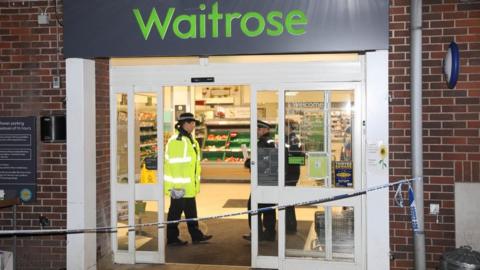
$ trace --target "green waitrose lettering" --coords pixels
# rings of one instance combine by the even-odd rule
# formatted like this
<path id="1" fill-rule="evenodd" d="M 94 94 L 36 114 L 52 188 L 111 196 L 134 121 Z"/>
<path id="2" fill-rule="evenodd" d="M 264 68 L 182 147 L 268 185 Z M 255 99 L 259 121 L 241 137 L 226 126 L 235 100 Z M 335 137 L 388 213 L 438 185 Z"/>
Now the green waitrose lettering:
<path id="1" fill-rule="evenodd" d="M 159 18 L 156 8 L 152 8 L 146 23 L 139 9 L 133 9 L 133 14 L 139 27 L 144 39 L 148 39 L 154 27 L 155 27 L 160 38 L 164 40 L 170 28 L 174 35 L 181 39 L 187 39 L 206 38 L 208 33 L 213 38 L 217 38 L 220 36 L 219 29 L 219 24 L 224 22 L 225 28 L 225 33 L 222 33 L 223 37 L 232 38 L 232 27 L 237 27 L 245 36 L 252 37 L 258 37 L 264 33 L 268 36 L 276 37 L 282 35 L 285 30 L 291 35 L 295 36 L 299 36 L 306 33 L 305 27 L 308 23 L 308 19 L 304 12 L 297 9 L 289 11 L 286 15 L 282 12 L 277 10 L 270 11 L 265 18 L 262 14 L 253 11 L 242 14 L 237 12 L 227 13 L 219 13 L 217 1 L 211 7 L 207 15 L 207 6 L 203 3 L 199 5 L 199 10 L 205 13 L 197 14 L 175 14 L 176 9 L 173 7 L 168 8 L 163 18 Z M 255 27 L 248 28 L 249 21 L 254 21 Z M 180 25 L 186 25 L 182 33 Z"/>

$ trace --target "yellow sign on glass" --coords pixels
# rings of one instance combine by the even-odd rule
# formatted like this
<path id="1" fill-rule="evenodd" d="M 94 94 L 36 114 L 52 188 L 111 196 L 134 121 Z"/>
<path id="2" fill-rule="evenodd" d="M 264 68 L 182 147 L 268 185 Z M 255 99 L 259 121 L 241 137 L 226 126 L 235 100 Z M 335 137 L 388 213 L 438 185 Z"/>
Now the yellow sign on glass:
<path id="1" fill-rule="evenodd" d="M 308 174 L 310 178 L 319 179 L 323 179 L 327 177 L 328 175 L 328 159 L 325 153 L 321 153 L 309 152 L 311 153 L 307 153 L 308 163 L 307 162 L 308 170 Z"/>

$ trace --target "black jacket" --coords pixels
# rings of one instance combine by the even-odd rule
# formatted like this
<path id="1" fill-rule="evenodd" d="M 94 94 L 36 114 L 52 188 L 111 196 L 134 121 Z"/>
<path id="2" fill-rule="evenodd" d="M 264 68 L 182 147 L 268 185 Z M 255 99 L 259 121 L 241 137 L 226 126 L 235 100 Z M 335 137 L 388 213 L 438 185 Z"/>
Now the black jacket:
<path id="1" fill-rule="evenodd" d="M 274 140 L 270 139 L 270 137 L 268 133 L 258 138 L 257 147 L 258 148 L 274 148 L 275 146 Z M 248 168 L 249 170 L 251 167 L 250 162 L 250 158 L 247 158 L 244 163 L 244 167 Z"/>
<path id="2" fill-rule="evenodd" d="M 286 146 L 285 153 L 285 166 L 286 170 L 285 177 L 285 186 L 295 186 L 299 178 L 300 174 L 300 165 L 296 164 L 289 164 L 289 157 L 304 157 L 304 154 L 301 149 L 299 140 L 295 133 L 290 133 L 285 139 Z"/>

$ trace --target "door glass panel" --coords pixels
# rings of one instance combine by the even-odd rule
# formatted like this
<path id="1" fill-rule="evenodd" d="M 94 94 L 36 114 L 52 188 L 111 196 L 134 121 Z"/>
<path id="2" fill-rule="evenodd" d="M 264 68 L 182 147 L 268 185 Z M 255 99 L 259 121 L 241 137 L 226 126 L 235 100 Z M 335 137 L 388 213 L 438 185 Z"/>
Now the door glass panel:
<path id="1" fill-rule="evenodd" d="M 332 187 L 353 187 L 352 134 L 352 128 L 354 108 L 354 94 L 352 89 L 351 91 L 285 91 L 285 139 L 286 147 L 285 166 L 286 170 L 285 181 L 285 186 L 330 187 L 330 178 Z M 327 115 L 325 108 L 329 108 Z M 328 96 L 328 104 L 325 104 Z"/>
<path id="2" fill-rule="evenodd" d="M 285 186 L 301 186 L 305 187 L 320 186 L 324 186 L 329 175 L 328 170 L 328 156 L 326 150 L 325 117 L 325 91 L 285 91 L 285 142 L 286 146 L 285 153 Z"/>
<path id="3" fill-rule="evenodd" d="M 354 207 L 332 207 L 332 242 L 333 260 L 354 261 Z"/>
<path id="4" fill-rule="evenodd" d="M 257 94 L 257 119 L 267 123 L 270 125 L 270 129 L 257 129 L 257 137 L 258 141 L 257 146 L 257 154 L 258 186 L 278 186 L 278 150 L 275 146 L 274 142 L 278 142 L 278 131 L 277 127 L 278 119 L 278 91 L 259 91 Z"/>
<path id="5" fill-rule="evenodd" d="M 127 98 L 127 94 L 120 93 L 116 95 L 117 115 L 116 122 L 117 120 L 117 147 L 116 151 L 117 173 L 117 183 L 122 184 L 128 184 L 128 112 L 127 105 L 128 103 Z"/>
<path id="6" fill-rule="evenodd" d="M 117 222 L 116 226 L 118 227 L 117 234 L 117 249 L 120 250 L 128 250 L 128 228 L 125 226 L 128 226 L 128 202 L 126 201 L 117 201 L 116 210 L 117 208 Z M 120 227 L 124 227 L 125 228 L 120 228 Z"/>
<path id="7" fill-rule="evenodd" d="M 157 183 L 157 179 L 156 175 L 157 171 L 157 116 L 156 110 L 157 106 L 157 101 L 156 94 L 152 93 L 137 93 L 135 96 L 135 183 L 146 184 L 153 184 Z"/>
<path id="8" fill-rule="evenodd" d="M 294 232 L 286 230 L 286 257 L 319 258 L 330 261 L 341 261 L 354 262 L 354 207 L 332 207 L 300 206 L 295 209 L 297 221 L 297 230 Z M 286 228 L 290 224 L 286 220 Z"/>
<path id="9" fill-rule="evenodd" d="M 288 257 L 315 258 L 326 258 L 326 234 L 325 209 L 321 207 L 305 205 L 290 209 L 296 214 L 296 230 L 292 231 L 286 230 L 286 243 L 285 256 Z M 287 218 L 286 229 L 289 225 L 289 222 Z M 288 216 L 288 208 L 286 214 Z"/>
<path id="10" fill-rule="evenodd" d="M 168 140 L 174 133 L 174 126 L 175 122 L 173 104 L 173 87 L 167 87 L 167 86 L 163 88 L 163 127 L 164 131 L 163 142 L 163 146 L 167 145 Z"/>
<path id="11" fill-rule="evenodd" d="M 258 218 L 258 255 L 263 256 L 278 256 L 278 248 L 277 225 L 277 221 L 278 214 L 276 210 L 269 210 L 254 216 Z M 272 207 L 277 205 L 276 204 L 258 203 L 258 208 Z"/>
<path id="12" fill-rule="evenodd" d="M 353 91 L 334 91 L 330 92 L 330 129 L 332 165 L 332 187 L 351 188 L 354 186 L 353 179 L 352 146 L 352 137 L 354 106 L 354 95 Z"/>
<path id="13" fill-rule="evenodd" d="M 157 226 L 136 226 L 135 243 L 137 251 L 158 251 L 158 230 Z M 158 223 L 158 201 L 135 201 L 135 223 L 139 224 Z"/>

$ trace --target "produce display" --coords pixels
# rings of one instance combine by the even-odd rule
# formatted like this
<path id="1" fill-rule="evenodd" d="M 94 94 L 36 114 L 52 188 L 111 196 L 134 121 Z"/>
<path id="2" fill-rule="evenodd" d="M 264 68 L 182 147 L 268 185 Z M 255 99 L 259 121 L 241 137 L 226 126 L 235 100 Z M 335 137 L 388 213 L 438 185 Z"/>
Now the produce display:
<path id="1" fill-rule="evenodd" d="M 245 145 L 248 149 L 250 145 L 250 133 L 246 130 L 234 130 L 227 127 L 224 129 L 208 129 L 206 137 L 202 150 L 203 161 L 210 161 L 234 163 L 243 163 L 244 161 L 241 146 Z"/>
<path id="2" fill-rule="evenodd" d="M 212 141 L 224 141 L 228 140 L 228 135 L 226 134 L 216 134 L 218 135 L 212 134 L 210 134 L 207 136 L 207 140 Z"/>

